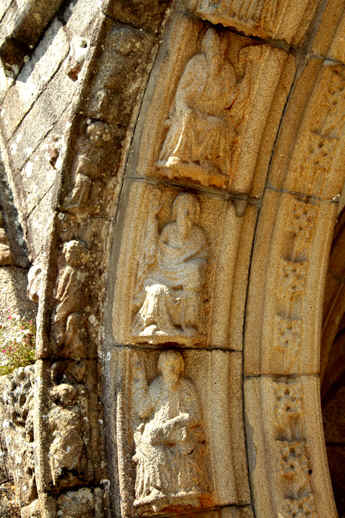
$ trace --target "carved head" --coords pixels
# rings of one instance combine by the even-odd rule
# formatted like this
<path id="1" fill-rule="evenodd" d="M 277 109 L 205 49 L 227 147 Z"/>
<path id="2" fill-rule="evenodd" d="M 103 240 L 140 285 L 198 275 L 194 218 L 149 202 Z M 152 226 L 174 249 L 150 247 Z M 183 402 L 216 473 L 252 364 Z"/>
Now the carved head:
<path id="1" fill-rule="evenodd" d="M 80 241 L 72 240 L 65 243 L 63 247 L 63 253 L 65 257 L 67 264 L 68 264 L 74 267 L 82 265 L 85 260 L 85 257 L 87 250 L 84 244 Z"/>
<path id="2" fill-rule="evenodd" d="M 180 377 L 184 370 L 184 362 L 182 354 L 178 352 L 174 351 L 165 351 L 160 354 L 158 362 L 158 370 L 162 375 L 165 382 L 169 385 L 175 385 L 178 381 Z"/>
<path id="3" fill-rule="evenodd" d="M 172 211 L 173 220 L 178 220 L 183 214 L 186 218 L 191 220 L 193 222 L 198 222 L 200 215 L 200 206 L 198 201 L 196 197 L 191 194 L 184 193 L 178 195 L 173 202 Z"/>
<path id="4" fill-rule="evenodd" d="M 207 59 L 210 63 L 215 60 L 219 61 L 219 59 L 222 59 L 225 49 L 226 45 L 226 41 L 222 41 L 222 39 L 215 29 L 212 28 L 208 29 L 203 38 L 201 44 L 201 48 L 202 52 L 206 55 Z"/>
<path id="5" fill-rule="evenodd" d="M 193 227 L 193 223 L 198 221 L 200 214 L 200 206 L 198 201 L 196 197 L 192 195 L 187 193 L 179 194 L 174 201 L 172 209 L 172 214 L 173 218 L 177 225 L 178 231 L 182 239 L 186 239 Z"/>

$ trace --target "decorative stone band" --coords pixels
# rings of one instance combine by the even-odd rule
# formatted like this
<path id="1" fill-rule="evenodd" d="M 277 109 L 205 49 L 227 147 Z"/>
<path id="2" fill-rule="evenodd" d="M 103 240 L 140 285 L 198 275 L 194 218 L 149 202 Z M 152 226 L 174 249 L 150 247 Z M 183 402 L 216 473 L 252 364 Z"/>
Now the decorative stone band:
<path id="1" fill-rule="evenodd" d="M 259 378 L 248 378 L 245 382 L 245 404 L 247 423 L 248 450 L 250 470 L 256 504 L 256 512 L 258 516 L 274 516 L 288 518 L 296 516 L 303 518 L 320 518 L 324 516 L 336 518 L 336 512 L 332 497 L 332 489 L 328 477 L 323 438 L 320 426 L 321 412 L 319 400 L 319 382 L 317 376 L 285 377 L 266 376 Z M 322 486 L 322 491 L 316 489 Z"/>

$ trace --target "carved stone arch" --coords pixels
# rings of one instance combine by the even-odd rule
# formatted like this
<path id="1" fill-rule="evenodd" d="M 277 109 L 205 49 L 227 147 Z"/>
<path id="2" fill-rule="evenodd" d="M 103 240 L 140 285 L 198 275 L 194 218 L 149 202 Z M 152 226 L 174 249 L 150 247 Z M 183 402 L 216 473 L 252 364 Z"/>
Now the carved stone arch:
<path id="1" fill-rule="evenodd" d="M 304 24 L 319 22 L 317 36 L 306 43 L 306 31 L 295 44 L 296 58 L 286 50 L 258 41 L 247 41 L 235 32 L 218 29 L 223 43 L 228 38 L 227 54 L 235 79 L 231 87 L 239 86 L 241 91 L 230 106 L 229 141 L 230 165 L 216 168 L 210 151 L 205 155 L 198 137 L 209 123 L 207 110 L 203 116 L 196 86 L 189 91 L 188 70 L 193 68 L 200 82 L 203 56 L 207 55 L 205 39 L 211 29 L 181 12 L 172 14 L 144 98 L 128 164 L 128 180 L 124 191 L 125 201 L 119 213 L 122 229 L 116 239 L 117 272 L 114 278 L 113 343 L 152 346 L 172 342 L 179 347 L 194 347 L 200 353 L 205 346 L 211 351 L 215 347 L 233 354 L 244 351 L 243 383 L 246 443 L 253 500 L 249 501 L 256 516 L 336 516 L 325 453 L 319 392 L 320 332 L 325 275 L 339 198 L 344 181 L 343 164 L 344 69 L 338 41 L 323 40 L 322 27 L 328 23 L 331 10 L 309 3 Z M 191 192 L 201 199 L 210 197 L 209 208 L 203 209 L 210 220 L 216 212 L 221 241 L 209 244 L 215 251 L 211 262 L 217 264 L 216 273 L 207 278 L 208 302 L 213 309 L 207 311 L 207 336 L 200 340 L 181 339 L 168 333 L 168 340 L 155 336 L 159 318 L 151 319 L 156 331 L 134 331 L 136 282 L 140 279 L 138 261 L 145 261 L 145 244 L 140 235 L 149 232 L 144 222 L 154 213 L 155 190 L 166 195 L 162 204 L 166 207 L 180 190 Z M 261 36 L 246 22 L 224 14 L 232 2 L 221 2 L 215 6 L 201 1 L 193 10 L 203 18 Z M 308 59 L 302 60 L 301 40 L 309 47 Z M 158 236 L 169 218 L 158 217 Z M 237 505 L 239 501 L 214 501 L 215 505 Z M 225 212 L 215 205 L 217 197 L 225 202 Z M 119 454 L 121 459 L 126 459 L 133 447 Z M 265 92 L 264 100 L 254 95 L 262 88 Z M 249 50 L 251 46 L 256 56 L 251 62 Z M 294 38 L 285 34 L 281 36 L 290 43 Z M 180 143 L 189 136 L 189 146 Z M 231 141 L 231 129 L 238 137 Z M 240 212 L 238 200 L 245 201 Z M 130 371 L 126 370 L 126 380 L 131 379 Z M 247 97 L 240 97 L 247 86 Z M 124 464 L 119 472 L 127 472 Z M 252 136 L 251 146 L 245 143 Z"/>
<path id="2" fill-rule="evenodd" d="M 343 30 L 344 8 L 341 2 L 290 2 L 186 1 L 145 3 L 113 0 L 92 8 L 85 19 L 86 50 L 79 62 L 62 34 L 63 57 L 55 70 L 64 112 L 54 104 L 53 124 L 58 133 L 66 129 L 63 146 L 47 155 L 61 169 L 46 191 L 50 213 L 39 310 L 35 430 L 38 498 L 24 512 L 33 515 L 34 506 L 45 517 L 54 517 L 74 506 L 76 516 L 124 515 L 224 514 L 236 518 L 336 516 L 324 447 L 319 392 L 319 353 L 323 290 L 332 233 L 343 183 L 345 89 Z M 2 130 L 8 170 L 21 181 L 27 148 L 16 151 L 14 136 L 33 117 L 31 107 L 23 121 L 4 119 Z M 161 353 L 168 350 L 180 359 L 174 399 L 163 381 Z M 170 408 L 177 430 L 157 428 L 163 400 Z M 80 38 L 77 21 L 85 5 L 79 0 L 66 26 Z M 4 98 L 8 111 L 16 96 L 15 87 Z M 46 140 L 34 130 L 30 136 L 38 147 Z M 149 463 L 155 476 L 146 477 Z M 188 472 L 195 483 L 191 488 Z"/>

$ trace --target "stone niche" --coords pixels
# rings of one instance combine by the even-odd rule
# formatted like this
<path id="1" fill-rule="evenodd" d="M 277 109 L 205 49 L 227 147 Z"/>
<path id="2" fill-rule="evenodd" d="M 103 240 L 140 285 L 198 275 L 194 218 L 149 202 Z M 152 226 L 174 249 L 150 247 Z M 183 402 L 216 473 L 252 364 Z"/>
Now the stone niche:
<path id="1" fill-rule="evenodd" d="M 280 48 L 274 48 L 255 39 L 236 34 L 224 28 L 212 27 L 195 18 L 177 13 L 170 21 L 147 87 L 135 134 L 133 148 L 128 161 L 130 176 L 155 178 L 191 186 L 200 186 L 233 193 L 259 194 L 264 185 L 269 153 L 275 138 L 275 126 L 278 122 L 287 96 L 289 84 L 294 72 L 294 59 Z"/>
<path id="2" fill-rule="evenodd" d="M 140 351 L 112 349 L 108 354 L 109 393 L 113 395 L 111 399 L 111 435 L 114 439 L 113 446 L 114 464 L 118 466 L 114 478 L 118 480 L 121 498 L 121 511 L 123 516 L 167 515 L 205 510 L 219 506 L 234 505 L 246 506 L 249 502 L 243 423 L 241 383 L 242 361 L 240 353 L 220 351 L 180 351 L 166 347 L 158 351 L 141 349 Z"/>
<path id="3" fill-rule="evenodd" d="M 116 237 L 117 263 L 113 304 L 113 337 L 116 344 L 147 344 L 174 343 L 183 346 L 219 346 L 223 348 L 231 348 L 228 341 L 229 301 L 231 292 L 232 274 L 237 252 L 236 240 L 230 238 L 236 236 L 241 219 L 236 216 L 235 208 L 232 202 L 216 195 L 165 186 L 155 186 L 145 182 L 127 182 L 119 217 L 122 230 Z M 225 233 L 230 234 L 228 240 L 223 239 Z"/>

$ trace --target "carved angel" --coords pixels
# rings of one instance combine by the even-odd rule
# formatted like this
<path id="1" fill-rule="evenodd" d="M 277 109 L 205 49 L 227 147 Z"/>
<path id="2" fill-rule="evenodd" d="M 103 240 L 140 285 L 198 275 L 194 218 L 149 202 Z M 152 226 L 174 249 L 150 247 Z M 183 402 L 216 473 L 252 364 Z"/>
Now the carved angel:
<path id="1" fill-rule="evenodd" d="M 200 506 L 200 497 L 205 494 L 206 489 L 205 456 L 206 452 L 200 407 L 197 394 L 192 382 L 183 376 L 184 362 L 181 352 L 167 351 L 160 354 L 158 362 L 159 375 L 148 387 L 143 364 L 137 356 L 134 363 L 133 400 L 136 416 L 140 423 L 134 432 L 135 452 L 132 460 L 136 463 L 135 506 L 149 506 L 155 513 L 170 505 L 181 506 Z"/>

